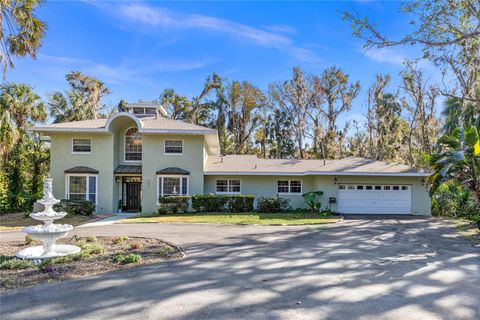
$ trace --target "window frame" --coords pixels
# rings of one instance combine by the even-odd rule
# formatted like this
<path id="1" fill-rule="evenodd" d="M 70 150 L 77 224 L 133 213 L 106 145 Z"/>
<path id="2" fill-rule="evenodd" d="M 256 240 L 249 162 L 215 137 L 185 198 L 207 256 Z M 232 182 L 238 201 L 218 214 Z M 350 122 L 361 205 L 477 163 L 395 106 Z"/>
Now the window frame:
<path id="1" fill-rule="evenodd" d="M 242 188 L 242 183 L 241 179 L 216 179 L 215 182 L 215 194 L 241 194 Z M 231 185 L 231 181 L 239 181 L 239 191 L 225 191 L 227 192 L 218 191 L 218 185 L 217 187 L 218 181 L 222 181 L 223 180 L 227 181 L 227 190 L 230 190 Z"/>
<path id="2" fill-rule="evenodd" d="M 123 136 L 124 136 L 124 144 L 123 146 L 124 162 L 135 163 L 141 163 L 143 159 L 143 137 L 140 133 L 141 137 L 142 145 L 141 159 L 139 160 L 127 160 L 127 137 L 126 133 L 131 129 L 136 129 L 137 131 L 137 133 L 139 133 L 138 128 L 134 126 L 133 126 L 126 129 Z M 130 153 L 132 153 L 131 151 Z"/>
<path id="3" fill-rule="evenodd" d="M 190 184 L 189 175 L 180 175 L 158 174 L 156 175 L 157 187 L 157 195 L 156 200 L 158 206 L 160 204 L 158 200 L 160 196 L 175 196 L 170 194 L 166 195 L 163 192 L 163 184 L 164 178 L 178 178 L 180 181 L 179 192 L 176 196 L 189 196 L 190 193 L 190 189 L 189 184 Z M 183 179 L 186 178 L 187 180 L 186 184 L 187 184 L 186 194 L 182 194 L 183 186 Z"/>
<path id="4" fill-rule="evenodd" d="M 92 139 L 90 138 L 72 138 L 71 143 L 71 154 L 91 154 L 92 152 Z M 90 151 L 74 151 L 74 140 L 89 140 L 90 142 Z"/>
<path id="5" fill-rule="evenodd" d="M 164 146 L 164 155 L 168 156 L 173 155 L 173 156 L 177 155 L 183 155 L 184 153 L 184 140 L 182 139 L 165 139 L 163 144 Z M 166 145 L 167 141 L 172 141 L 176 142 L 180 141 L 181 143 L 182 152 L 180 153 L 167 153 L 166 150 Z"/>
<path id="6" fill-rule="evenodd" d="M 85 177 L 86 179 L 86 200 L 84 201 L 89 201 L 88 198 L 90 193 L 89 178 L 90 177 L 95 177 L 95 204 L 97 207 L 98 203 L 99 194 L 98 181 L 98 174 L 94 174 L 72 173 L 68 173 L 70 174 L 65 174 L 65 199 L 69 199 L 70 201 L 70 178 L 73 177 Z"/>
<path id="7" fill-rule="evenodd" d="M 303 192 L 303 181 L 301 180 L 277 180 L 277 194 L 280 195 L 301 195 Z M 283 182 L 288 181 L 288 192 L 280 192 L 278 191 L 279 187 L 278 183 L 282 181 Z M 296 182 L 300 182 L 300 192 L 292 192 L 291 189 L 292 188 L 291 183 L 292 181 Z"/>

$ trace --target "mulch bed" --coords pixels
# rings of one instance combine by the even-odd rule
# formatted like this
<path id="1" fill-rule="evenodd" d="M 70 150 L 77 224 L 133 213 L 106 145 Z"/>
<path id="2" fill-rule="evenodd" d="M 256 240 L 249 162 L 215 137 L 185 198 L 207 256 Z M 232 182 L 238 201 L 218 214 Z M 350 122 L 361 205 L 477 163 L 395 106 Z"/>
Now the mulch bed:
<path id="1" fill-rule="evenodd" d="M 118 241 L 118 237 L 96 237 L 96 243 L 106 248 L 105 253 L 97 255 L 93 255 L 89 258 L 62 264 L 55 265 L 54 271 L 49 272 L 45 272 L 36 267 L 32 268 L 16 270 L 0 270 L 0 292 L 4 292 L 10 290 L 49 282 L 81 278 L 116 270 L 136 267 L 140 265 L 153 264 L 168 260 L 176 259 L 184 257 L 184 253 L 178 247 L 158 239 L 137 237 L 128 237 L 128 239 L 122 241 Z M 14 256 L 17 251 L 24 248 L 42 244 L 36 241 L 26 245 L 24 241 L 11 241 L 9 242 L 0 242 L 0 255 L 7 256 Z M 122 265 L 113 261 L 114 256 L 118 254 L 122 254 L 126 255 L 131 253 L 138 254 L 143 258 L 140 262 L 127 264 Z M 87 240 L 87 237 L 79 238 L 75 237 L 58 240 L 57 243 L 74 244 L 79 240 Z"/>

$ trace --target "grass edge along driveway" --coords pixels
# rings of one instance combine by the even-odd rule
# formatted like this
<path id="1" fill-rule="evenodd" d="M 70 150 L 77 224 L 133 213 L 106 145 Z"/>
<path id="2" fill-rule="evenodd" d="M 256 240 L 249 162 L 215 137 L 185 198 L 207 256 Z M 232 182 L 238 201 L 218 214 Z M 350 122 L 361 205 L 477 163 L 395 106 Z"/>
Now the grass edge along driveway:
<path id="1" fill-rule="evenodd" d="M 323 217 L 317 214 L 309 213 L 262 213 L 249 212 L 245 213 L 190 213 L 184 214 L 148 215 L 143 215 L 120 220 L 116 223 L 203 223 L 226 224 L 249 225 L 303 225 L 324 224 L 335 223 L 341 220 L 342 216 L 333 216 Z"/>

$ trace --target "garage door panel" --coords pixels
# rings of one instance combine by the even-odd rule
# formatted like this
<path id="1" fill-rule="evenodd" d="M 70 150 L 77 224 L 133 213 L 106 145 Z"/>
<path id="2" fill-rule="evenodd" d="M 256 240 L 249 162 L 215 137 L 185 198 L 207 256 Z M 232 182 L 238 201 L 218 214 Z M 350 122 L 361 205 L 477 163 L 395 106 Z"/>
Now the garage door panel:
<path id="1" fill-rule="evenodd" d="M 366 189 L 368 185 L 363 185 L 363 189 L 358 189 L 356 184 L 354 189 L 348 187 L 348 185 L 339 185 L 337 200 L 337 208 L 340 213 L 387 214 L 411 214 L 411 186 L 394 186 L 398 190 L 393 190 L 393 185 L 388 185 L 389 187 L 385 188 L 385 185 L 372 185 L 372 189 Z M 381 186 L 380 190 L 374 188 L 376 186 Z"/>

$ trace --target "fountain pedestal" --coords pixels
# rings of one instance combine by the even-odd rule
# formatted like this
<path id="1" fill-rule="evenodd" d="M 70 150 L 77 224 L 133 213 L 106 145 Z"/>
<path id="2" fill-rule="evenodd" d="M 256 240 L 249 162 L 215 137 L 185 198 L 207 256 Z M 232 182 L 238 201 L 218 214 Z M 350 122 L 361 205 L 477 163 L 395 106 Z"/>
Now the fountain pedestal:
<path id="1" fill-rule="evenodd" d="M 57 240 L 67 236 L 69 231 L 73 230 L 73 226 L 65 224 L 53 224 L 55 220 L 63 218 L 66 214 L 65 212 L 57 212 L 51 207 L 61 201 L 54 198 L 52 192 L 52 179 L 45 179 L 44 186 L 44 197 L 37 202 L 45 206 L 43 211 L 30 214 L 30 217 L 36 220 L 42 221 L 44 225 L 30 226 L 26 227 L 22 230 L 31 236 L 32 238 L 43 242 L 43 246 L 30 247 L 19 251 L 15 254 L 18 258 L 27 259 L 40 259 L 53 258 L 78 253 L 82 250 L 78 247 L 73 245 L 56 244 Z"/>

